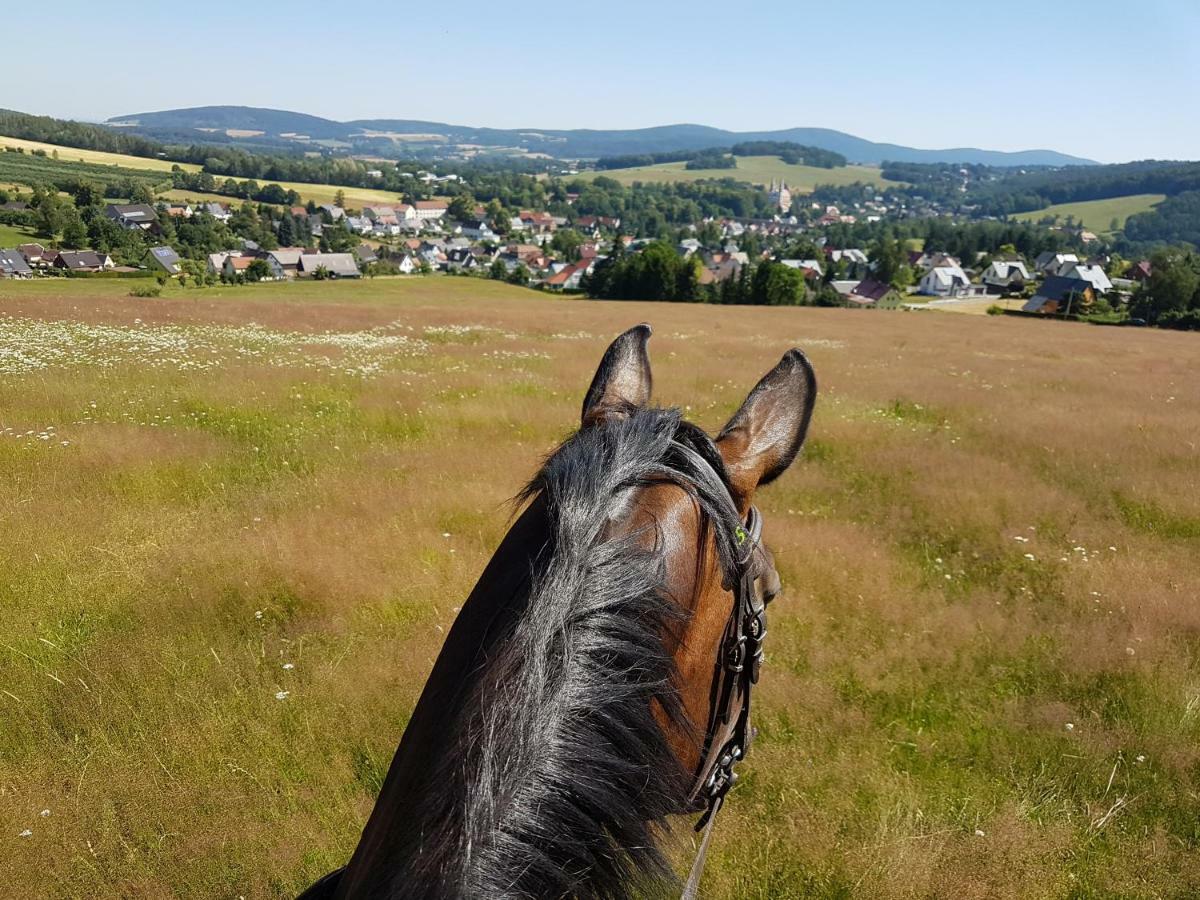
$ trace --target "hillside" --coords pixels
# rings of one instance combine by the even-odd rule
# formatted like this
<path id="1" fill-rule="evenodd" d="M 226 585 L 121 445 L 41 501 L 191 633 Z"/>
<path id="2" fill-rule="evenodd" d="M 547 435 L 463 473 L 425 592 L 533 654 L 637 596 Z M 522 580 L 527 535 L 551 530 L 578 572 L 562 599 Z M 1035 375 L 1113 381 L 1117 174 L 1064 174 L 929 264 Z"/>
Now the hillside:
<path id="1" fill-rule="evenodd" d="M 1112 234 L 1111 223 L 1116 218 L 1118 225 L 1117 231 L 1123 228 L 1126 220 L 1133 215 L 1151 210 L 1166 197 L 1162 194 L 1140 194 L 1113 198 L 1053 205 L 1036 211 L 1023 213 L 1014 217 L 1021 221 L 1037 222 L 1049 216 L 1057 216 L 1063 223 L 1069 216 L 1084 227 L 1096 233 Z"/>
<path id="2" fill-rule="evenodd" d="M 839 131 L 822 128 L 794 128 L 765 131 L 735 132 L 703 125 L 680 124 L 638 129 L 599 130 L 511 129 L 482 128 L 419 120 L 393 119 L 366 119 L 342 122 L 290 111 L 236 106 L 211 106 L 132 114 L 109 119 L 108 124 L 168 140 L 252 140 L 257 143 L 344 144 L 358 151 L 389 152 L 394 156 L 459 144 L 548 154 L 560 158 L 591 158 L 608 155 L 726 147 L 742 141 L 763 140 L 789 141 L 833 150 L 860 164 L 884 161 L 973 163 L 1004 166 L 1069 165 L 1088 164 L 1088 160 L 1044 149 L 1009 152 L 972 148 L 920 149 L 889 143 L 877 143 Z"/>
<path id="3" fill-rule="evenodd" d="M 665 163 L 657 165 L 587 173 L 586 178 L 609 177 L 627 186 L 635 182 L 689 182 L 702 179 L 731 178 L 756 184 L 766 185 L 772 180 L 785 180 L 794 193 L 809 193 L 818 185 L 845 185 L 858 182 L 897 186 L 905 183 L 884 179 L 878 167 L 854 165 L 829 169 L 810 166 L 785 164 L 776 156 L 737 157 L 737 167 L 732 169 L 687 169 L 684 162 Z"/>

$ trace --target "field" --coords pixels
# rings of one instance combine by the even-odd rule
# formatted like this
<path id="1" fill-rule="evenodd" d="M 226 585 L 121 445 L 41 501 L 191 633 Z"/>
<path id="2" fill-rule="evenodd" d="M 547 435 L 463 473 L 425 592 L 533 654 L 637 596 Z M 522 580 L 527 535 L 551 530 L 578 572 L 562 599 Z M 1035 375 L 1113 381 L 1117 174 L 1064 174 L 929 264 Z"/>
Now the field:
<path id="1" fill-rule="evenodd" d="M 1069 215 L 1086 228 L 1099 234 L 1112 234 L 1111 224 L 1114 217 L 1118 223 L 1118 230 L 1124 227 L 1125 220 L 1132 215 L 1150 210 L 1158 203 L 1165 199 L 1165 194 L 1141 194 L 1099 200 L 1053 205 L 1038 211 L 1019 214 L 1013 217 L 1022 221 L 1036 222 L 1047 216 L 1058 216 L 1063 222 Z"/>
<path id="2" fill-rule="evenodd" d="M 765 185 L 773 179 L 784 179 L 793 193 L 809 193 L 820 183 L 840 186 L 859 182 L 898 186 L 903 183 L 884 179 L 878 167 L 854 165 L 830 169 L 785 163 L 776 156 L 737 157 L 737 169 L 713 169 L 687 170 L 684 162 L 658 164 L 658 165 L 589 173 L 581 177 L 592 178 L 599 176 L 610 177 L 626 186 L 636 181 L 649 182 L 693 181 L 701 179 L 730 178 Z"/>
<path id="3" fill-rule="evenodd" d="M 0 136 L 0 148 L 7 147 L 23 148 L 27 153 L 36 149 L 44 150 L 49 157 L 56 151 L 60 161 L 70 161 L 101 165 L 170 172 L 175 164 L 187 171 L 197 172 L 202 168 L 196 164 L 176 163 L 168 160 L 147 158 L 122 154 L 68 147 L 4 136 Z"/>
<path id="4" fill-rule="evenodd" d="M 172 182 L 170 176 L 160 171 L 146 168 L 139 169 L 61 159 L 24 153 L 0 152 L 0 184 L 17 184 L 27 190 L 34 185 L 56 185 L 61 189 L 69 182 L 90 181 L 100 185 L 122 184 L 128 181 L 140 182 L 153 191 Z"/>
<path id="5" fill-rule="evenodd" d="M 772 608 L 767 664 L 755 705 L 759 735 L 717 827 L 705 877 L 705 897 L 1143 898 L 1195 896 L 1200 884 L 1200 486 L 1196 335 L 998 317 L 558 300 L 482 280 L 428 278 L 174 291 L 152 301 L 127 297 L 128 283 L 97 281 L 0 282 L 0 797 L 0 883 L 38 897 L 285 897 L 348 857 L 446 628 L 504 531 L 512 498 L 548 449 L 569 431 L 604 345 L 616 331 L 650 320 L 657 396 L 714 430 L 787 347 L 807 349 L 822 392 L 803 458 L 758 497 L 786 591 Z"/>
<path id="6" fill-rule="evenodd" d="M 38 240 L 35 231 L 28 227 L 0 224 L 0 248 L 12 249 L 20 244 Z"/>
<path id="7" fill-rule="evenodd" d="M 100 180 L 111 180 L 115 175 L 140 177 L 138 172 L 112 172 L 111 166 L 140 170 L 142 175 L 152 172 L 170 171 L 174 162 L 65 147 L 0 136 L 0 148 L 9 146 L 26 148 L 26 155 L 0 153 L 0 182 L 10 182 L 27 187 L 37 181 L 45 181 L 53 173 Z M 310 199 L 319 204 L 331 203 L 339 190 L 344 191 L 347 205 L 353 209 L 376 203 L 395 203 L 401 198 L 395 193 L 374 189 L 332 185 L 262 181 L 261 184 L 278 183 L 286 190 L 297 190 L 305 203 Z M 161 195 L 170 199 L 210 199 L 214 196 L 197 192 L 168 190 Z M 44 158 L 29 154 L 31 149 L 44 149 L 48 155 Z M 190 164 L 177 164 L 187 171 L 200 171 L 200 166 Z M 51 155 L 56 149 L 60 155 L 57 161 Z M 231 198 L 221 196 L 222 201 L 231 203 Z M 161 184 L 164 179 L 147 179 Z"/>

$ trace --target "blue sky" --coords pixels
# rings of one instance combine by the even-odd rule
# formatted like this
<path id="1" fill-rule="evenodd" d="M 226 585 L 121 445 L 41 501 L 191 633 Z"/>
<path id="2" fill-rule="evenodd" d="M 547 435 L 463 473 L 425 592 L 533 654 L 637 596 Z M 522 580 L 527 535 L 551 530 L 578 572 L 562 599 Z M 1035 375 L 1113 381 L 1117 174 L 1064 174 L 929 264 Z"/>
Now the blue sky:
<path id="1" fill-rule="evenodd" d="M 54 29 L 53 40 L 5 37 L 0 68 L 0 105 L 31 112 L 93 120 L 136 112 L 208 104 L 238 104 L 292 109 L 338 119 L 394 116 L 493 127 L 610 128 L 693 122 L 740 130 L 816 126 L 840 129 L 866 138 L 924 147 L 1049 148 L 1107 161 L 1148 157 L 1200 159 L 1200 4 L 1197 0 L 1008 0 L 1000 3 L 765 0 L 675 2 L 608 0 L 591 3 L 340 4 L 302 0 L 211 0 L 200 5 L 59 0 L 49 21 L 78 24 Z"/>

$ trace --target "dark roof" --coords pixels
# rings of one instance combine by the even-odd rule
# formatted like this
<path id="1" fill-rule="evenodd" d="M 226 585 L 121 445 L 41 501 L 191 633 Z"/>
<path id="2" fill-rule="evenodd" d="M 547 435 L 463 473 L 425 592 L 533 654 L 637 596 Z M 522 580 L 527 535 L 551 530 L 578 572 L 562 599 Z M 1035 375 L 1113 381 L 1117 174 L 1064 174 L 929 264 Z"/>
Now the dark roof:
<path id="1" fill-rule="evenodd" d="M 857 287 L 851 293 L 860 298 L 877 301 L 883 298 L 893 290 L 892 286 L 873 279 L 866 279 L 859 283 Z"/>
<path id="2" fill-rule="evenodd" d="M 0 273 L 4 273 L 16 275 L 28 275 L 33 273 L 23 255 L 17 250 L 9 249 L 7 250 L 0 250 Z"/>
<path id="3" fill-rule="evenodd" d="M 150 252 L 154 260 L 166 270 L 173 274 L 179 271 L 180 258 L 174 249 L 168 246 L 159 246 L 150 248 Z"/>
<path id="4" fill-rule="evenodd" d="M 110 204 L 107 208 L 111 217 L 116 217 L 138 221 L 157 221 L 157 215 L 153 207 L 145 204 L 130 204 L 126 205 Z"/>
<path id="5" fill-rule="evenodd" d="M 104 262 L 104 257 L 96 252 L 92 251 L 82 251 L 76 252 L 64 251 L 58 255 L 57 259 L 66 269 L 101 268 Z"/>
<path id="6" fill-rule="evenodd" d="M 1089 290 L 1094 290 L 1093 284 L 1087 280 L 1062 276 L 1050 276 L 1036 292 L 1036 297 L 1048 300 L 1062 301 L 1072 294 L 1081 294 Z"/>
<path id="7" fill-rule="evenodd" d="M 10 201 L 0 204 L 0 210 L 9 211 L 24 211 L 29 208 L 27 203 L 23 201 Z"/>

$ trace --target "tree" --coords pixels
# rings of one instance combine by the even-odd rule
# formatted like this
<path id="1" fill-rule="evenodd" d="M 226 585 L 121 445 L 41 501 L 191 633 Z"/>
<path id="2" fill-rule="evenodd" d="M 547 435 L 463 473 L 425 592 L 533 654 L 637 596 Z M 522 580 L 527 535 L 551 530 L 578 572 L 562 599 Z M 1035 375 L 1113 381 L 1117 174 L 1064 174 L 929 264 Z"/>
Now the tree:
<path id="1" fill-rule="evenodd" d="M 491 264 L 488 271 L 488 277 L 494 280 L 505 280 L 509 273 L 506 265 L 502 260 L 496 259 Z"/>
<path id="2" fill-rule="evenodd" d="M 1200 258 L 1191 249 L 1165 248 L 1154 253 L 1151 258 L 1151 275 L 1135 296 L 1131 305 L 1131 314 L 1155 323 L 1163 314 L 1177 313 L 1200 308 Z"/>
<path id="3" fill-rule="evenodd" d="M 530 273 L 527 267 L 523 263 L 519 263 L 507 276 L 508 283 L 521 286 L 527 286 L 530 278 Z"/>
<path id="4" fill-rule="evenodd" d="M 34 217 L 34 225 L 39 235 L 53 240 L 61 229 L 63 221 L 63 211 L 61 203 L 56 193 L 52 192 L 42 195 L 37 205 Z"/>
<path id="5" fill-rule="evenodd" d="M 69 249 L 80 249 L 86 246 L 88 237 L 87 229 L 77 209 L 71 207 L 64 213 L 62 224 L 62 246 Z"/>
<path id="6" fill-rule="evenodd" d="M 460 222 L 471 220 L 475 217 L 475 202 L 473 197 L 467 193 L 461 193 L 453 198 L 450 202 L 448 206 L 447 214 L 453 219 Z"/>
<path id="7" fill-rule="evenodd" d="M 340 208 L 345 208 L 346 199 L 344 190 L 339 189 L 335 192 L 334 201 L 334 205 Z"/>
<path id="8" fill-rule="evenodd" d="M 573 229 L 567 228 L 557 230 L 551 240 L 551 248 L 561 254 L 567 261 L 577 261 L 579 257 L 579 249 L 583 242 L 583 236 Z"/>
<path id="9" fill-rule="evenodd" d="M 133 189 L 130 193 L 130 203 L 151 205 L 154 201 L 153 191 L 143 182 L 137 182 L 133 185 Z"/>
<path id="10" fill-rule="evenodd" d="M 911 282 L 911 273 L 907 265 L 907 256 L 901 242 L 890 237 L 885 236 L 878 241 L 872 249 L 870 258 L 874 268 L 874 276 L 878 281 L 900 288 Z"/>
<path id="11" fill-rule="evenodd" d="M 296 238 L 296 225 L 295 220 L 290 211 L 286 211 L 283 215 L 280 221 L 278 233 L 278 240 L 281 247 L 290 247 L 295 246 Z"/>
<path id="12" fill-rule="evenodd" d="M 246 270 L 246 281 L 257 282 L 271 277 L 271 270 L 267 262 L 263 259 L 254 259 L 249 265 Z"/>

